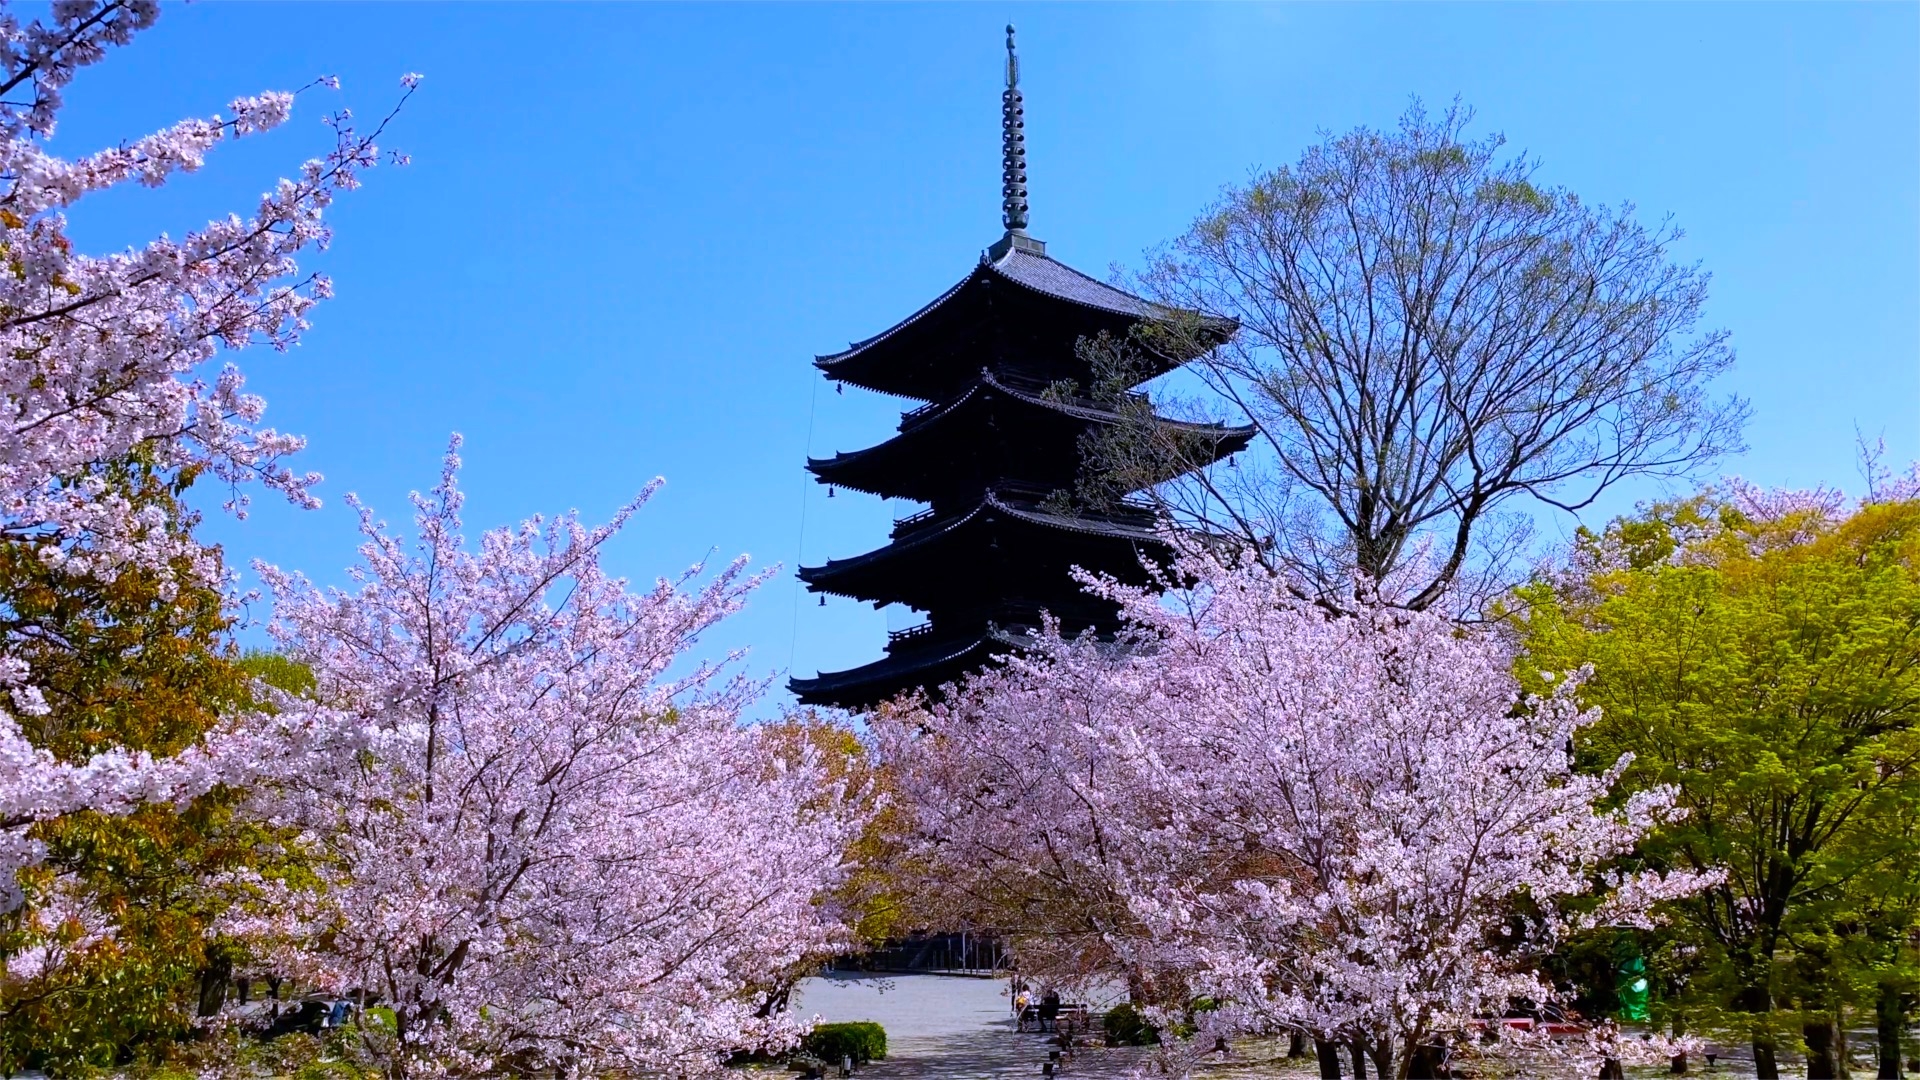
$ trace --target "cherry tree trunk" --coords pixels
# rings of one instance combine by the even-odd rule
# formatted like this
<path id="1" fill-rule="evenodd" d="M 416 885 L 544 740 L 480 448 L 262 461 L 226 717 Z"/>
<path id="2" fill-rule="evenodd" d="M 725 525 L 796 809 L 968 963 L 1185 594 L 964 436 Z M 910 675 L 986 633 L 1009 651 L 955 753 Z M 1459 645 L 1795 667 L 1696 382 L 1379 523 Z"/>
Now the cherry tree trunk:
<path id="1" fill-rule="evenodd" d="M 231 974 L 231 962 L 224 958 L 216 958 L 200 974 L 196 1016 L 207 1017 L 216 1015 L 225 1003 Z"/>
<path id="2" fill-rule="evenodd" d="M 1315 1037 L 1315 1047 L 1319 1068 L 1320 1080 L 1341 1080 L 1340 1047 L 1337 1043 Z"/>
<path id="3" fill-rule="evenodd" d="M 1406 1077 L 1410 1080 L 1442 1080 L 1448 1073 L 1443 1061 L 1441 1048 L 1432 1046 L 1412 1046 L 1408 1048 Z"/>
<path id="4" fill-rule="evenodd" d="M 1376 1080 L 1394 1080 L 1392 1045 L 1391 1040 L 1381 1039 L 1375 1042 L 1371 1048 L 1371 1053 L 1375 1064 Z"/>

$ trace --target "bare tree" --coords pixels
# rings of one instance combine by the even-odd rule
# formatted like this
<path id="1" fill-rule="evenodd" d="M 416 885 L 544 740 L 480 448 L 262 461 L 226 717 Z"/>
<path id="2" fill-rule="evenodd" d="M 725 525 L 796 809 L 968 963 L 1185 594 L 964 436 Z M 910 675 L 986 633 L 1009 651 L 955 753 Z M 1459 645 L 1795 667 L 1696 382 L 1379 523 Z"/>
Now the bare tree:
<path id="1" fill-rule="evenodd" d="M 1502 154 L 1503 138 L 1465 139 L 1471 112 L 1457 104 L 1431 118 L 1416 101 L 1392 133 L 1363 129 L 1323 139 L 1297 162 L 1228 188 L 1185 235 L 1153 253 L 1141 288 L 1170 309 L 1232 316 L 1239 334 L 1195 366 L 1211 394 L 1187 409 L 1233 413 L 1257 426 L 1256 451 L 1151 488 L 1175 518 L 1235 537 L 1333 604 L 1352 594 L 1357 580 L 1372 581 L 1408 608 L 1449 605 L 1465 616 L 1528 568 L 1532 509 L 1577 511 L 1629 476 L 1678 476 L 1738 449 L 1746 403 L 1708 395 L 1707 384 L 1734 361 L 1725 331 L 1696 332 L 1709 275 L 1670 256 L 1682 233 L 1668 219 L 1646 228 L 1631 207 L 1588 206 L 1570 192 L 1535 184 L 1536 161 Z M 1197 464 L 1143 421 L 1095 436 L 1088 458 L 1104 471 L 1082 494 L 1131 490 Z M 1193 342 L 1085 342 L 1122 369 L 1130 351 L 1192 346 Z M 1206 331 L 1175 319 L 1150 333 L 1178 336 Z"/>

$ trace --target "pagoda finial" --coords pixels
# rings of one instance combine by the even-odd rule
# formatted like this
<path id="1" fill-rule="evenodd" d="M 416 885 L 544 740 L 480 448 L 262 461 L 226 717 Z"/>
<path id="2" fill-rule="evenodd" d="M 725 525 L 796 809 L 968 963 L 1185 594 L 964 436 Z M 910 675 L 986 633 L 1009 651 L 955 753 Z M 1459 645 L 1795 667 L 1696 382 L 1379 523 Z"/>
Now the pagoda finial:
<path id="1" fill-rule="evenodd" d="M 1006 88 L 1003 94 L 1003 225 L 1011 233 L 1024 233 L 1029 221 L 1022 93 L 1019 88 L 1019 65 L 1014 41 L 1015 27 L 1009 23 L 1006 28 L 1007 39 Z"/>

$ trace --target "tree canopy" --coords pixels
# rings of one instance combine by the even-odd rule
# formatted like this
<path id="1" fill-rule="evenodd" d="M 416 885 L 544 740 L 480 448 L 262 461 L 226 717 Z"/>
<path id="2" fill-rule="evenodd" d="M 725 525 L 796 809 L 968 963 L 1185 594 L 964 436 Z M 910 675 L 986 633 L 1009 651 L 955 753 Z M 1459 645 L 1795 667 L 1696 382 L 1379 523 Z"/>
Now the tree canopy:
<path id="1" fill-rule="evenodd" d="M 1542 507 L 1576 509 L 1626 477 L 1681 474 L 1739 446 L 1747 406 L 1708 387 L 1734 360 L 1724 331 L 1700 329 L 1709 276 L 1674 257 L 1680 232 L 1670 221 L 1642 224 L 1633 206 L 1604 207 L 1540 182 L 1535 160 L 1505 153 L 1500 136 L 1469 138 L 1470 111 L 1458 105 L 1432 115 L 1416 103 L 1393 130 L 1359 129 L 1325 138 L 1294 162 L 1227 188 L 1184 234 L 1151 255 L 1142 286 L 1171 309 L 1233 317 L 1240 331 L 1195 366 L 1212 393 L 1188 404 L 1257 427 L 1253 453 L 1155 489 L 1174 516 L 1239 540 L 1330 603 L 1352 596 L 1356 574 L 1374 583 L 1398 604 L 1473 613 L 1528 570 L 1530 512 Z M 1164 459 L 1190 453 L 1145 422 L 1115 429 L 1097 459 L 1128 477 L 1108 487 L 1127 491 L 1181 473 Z M 1186 338 L 1190 324 L 1175 317 L 1157 332 Z"/>
<path id="2" fill-rule="evenodd" d="M 1592 769 L 1633 753 L 1622 782 L 1631 790 L 1670 789 L 1687 815 L 1644 840 L 1641 854 L 1658 866 L 1725 869 L 1720 883 L 1677 905 L 1696 955 L 1695 1004 L 1727 1006 L 1749 1013 L 1763 1077 L 1775 1068 L 1771 1012 L 1784 1002 L 1797 1003 L 1808 1018 L 1807 1040 L 1817 1045 L 1840 1003 L 1867 986 L 1898 984 L 1912 956 L 1914 826 L 1920 806 L 1920 501 L 1900 500 L 1851 505 L 1829 492 L 1767 494 L 1737 484 L 1615 522 L 1603 534 L 1584 534 L 1567 573 L 1523 590 L 1513 623 L 1525 646 L 1519 673 L 1537 687 L 1541 672 L 1592 668 L 1578 694 L 1602 716 L 1579 736 L 1579 754 Z"/>

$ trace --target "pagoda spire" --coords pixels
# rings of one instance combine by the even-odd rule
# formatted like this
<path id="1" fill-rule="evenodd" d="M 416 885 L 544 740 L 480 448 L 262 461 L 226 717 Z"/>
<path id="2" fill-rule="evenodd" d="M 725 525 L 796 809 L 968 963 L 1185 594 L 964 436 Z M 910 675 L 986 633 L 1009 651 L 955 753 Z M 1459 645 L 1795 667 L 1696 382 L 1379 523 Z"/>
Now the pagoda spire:
<path id="1" fill-rule="evenodd" d="M 1003 94 L 1003 225 L 1011 234 L 1024 234 L 1029 222 L 1024 125 L 1023 97 L 1019 87 L 1019 64 L 1014 41 L 1015 27 L 1009 23 L 1006 28 L 1007 39 L 1006 88 Z"/>

